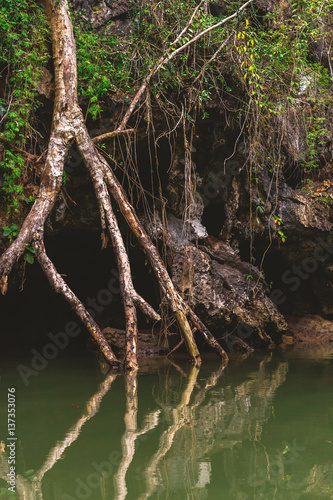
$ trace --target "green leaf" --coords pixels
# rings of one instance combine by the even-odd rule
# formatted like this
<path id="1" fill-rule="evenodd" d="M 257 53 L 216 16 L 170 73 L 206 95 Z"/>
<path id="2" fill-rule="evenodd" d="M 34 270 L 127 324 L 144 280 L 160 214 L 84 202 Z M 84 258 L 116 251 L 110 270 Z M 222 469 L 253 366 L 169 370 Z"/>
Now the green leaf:
<path id="1" fill-rule="evenodd" d="M 26 253 L 25 255 L 25 259 L 29 264 L 33 264 L 34 262 L 34 256 L 30 253 Z"/>
<path id="2" fill-rule="evenodd" d="M 3 236 L 7 237 L 8 236 L 11 234 L 11 229 L 7 227 L 3 227 Z"/>
<path id="3" fill-rule="evenodd" d="M 10 229 L 11 229 L 12 233 L 14 231 L 18 231 L 18 226 L 15 224 L 13 224 Z"/>
<path id="4" fill-rule="evenodd" d="M 25 477 L 30 477 L 34 475 L 34 469 L 30 469 L 25 472 L 24 473 Z"/>
<path id="5" fill-rule="evenodd" d="M 34 247 L 30 246 L 26 246 L 26 248 L 25 246 L 26 250 L 33 254 L 35 254 L 35 250 Z"/>

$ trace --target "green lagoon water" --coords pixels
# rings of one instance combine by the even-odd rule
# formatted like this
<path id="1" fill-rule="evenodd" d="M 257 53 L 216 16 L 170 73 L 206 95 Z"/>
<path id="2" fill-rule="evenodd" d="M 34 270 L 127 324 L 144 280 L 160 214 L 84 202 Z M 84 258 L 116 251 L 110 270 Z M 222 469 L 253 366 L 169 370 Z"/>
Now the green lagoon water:
<path id="1" fill-rule="evenodd" d="M 215 358 L 206 358 L 199 372 L 183 360 L 177 360 L 175 366 L 164 360 L 148 365 L 137 375 L 102 375 L 98 366 L 88 354 L 73 357 L 64 353 L 50 362 L 45 369 L 30 377 L 26 386 L 18 374 L 17 366 L 31 364 L 31 356 L 0 354 L 0 499 L 49 500 L 88 499 L 96 500 L 191 499 L 266 499 L 333 499 L 333 350 L 311 348 L 306 351 L 277 352 L 232 358 L 225 370 L 221 369 Z M 7 488 L 8 461 L 7 388 L 16 388 L 16 495 L 9 495 Z"/>

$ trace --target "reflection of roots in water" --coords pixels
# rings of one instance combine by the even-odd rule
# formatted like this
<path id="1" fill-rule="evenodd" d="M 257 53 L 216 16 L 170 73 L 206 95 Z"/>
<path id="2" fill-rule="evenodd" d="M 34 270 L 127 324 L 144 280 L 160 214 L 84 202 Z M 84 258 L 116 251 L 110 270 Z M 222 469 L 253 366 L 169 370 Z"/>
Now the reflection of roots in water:
<path id="1" fill-rule="evenodd" d="M 201 389 L 196 396 L 193 404 L 189 406 L 190 400 L 194 389 L 197 384 L 197 380 L 199 372 L 198 368 L 192 367 L 188 377 L 188 382 L 182 394 L 180 404 L 172 411 L 174 423 L 167 429 L 163 433 L 160 439 L 159 448 L 151 460 L 145 472 L 146 482 L 146 492 L 140 496 L 140 500 L 149 499 L 156 489 L 160 482 L 159 478 L 158 467 L 160 462 L 171 448 L 174 442 L 175 435 L 187 424 L 191 423 L 192 434 L 195 438 L 193 412 L 194 408 L 202 403 L 208 390 L 216 385 L 226 366 L 222 365 L 218 370 L 211 375 L 206 384 L 205 388 Z M 190 452 L 193 458 L 193 447 Z"/>
<path id="2" fill-rule="evenodd" d="M 208 393 L 217 383 L 223 372 L 224 366 L 214 372 L 206 382 L 205 387 L 193 395 L 197 383 L 199 370 L 192 368 L 180 402 L 176 408 L 164 407 L 164 413 L 172 418 L 172 422 L 163 433 L 160 439 L 158 448 L 144 472 L 146 485 L 145 492 L 140 495 L 140 500 L 151 498 L 165 498 L 167 484 L 170 494 L 180 491 L 186 491 L 187 498 L 203 499 L 207 497 L 206 485 L 210 483 L 211 464 L 205 457 L 222 448 L 231 448 L 250 435 L 254 439 L 260 437 L 263 423 L 271 413 L 271 404 L 277 388 L 286 380 L 287 363 L 280 363 L 276 370 L 269 377 L 265 371 L 266 360 L 260 364 L 259 371 L 252 375 L 251 379 L 233 388 L 229 386 L 213 391 L 205 403 L 205 399 Z M 165 395 L 165 401 L 171 398 Z"/>
<path id="3" fill-rule="evenodd" d="M 207 486 L 210 482 L 211 470 L 210 461 L 207 457 L 223 448 L 231 450 L 235 445 L 250 437 L 258 443 L 260 439 L 263 424 L 271 414 L 271 404 L 277 389 L 286 379 L 287 363 L 282 362 L 268 374 L 266 370 L 267 361 L 263 361 L 256 372 L 250 374 L 245 382 L 233 386 L 225 384 L 216 387 L 225 369 L 223 365 L 205 380 L 205 386 L 200 388 L 202 382 L 198 382 L 199 368 L 191 367 L 187 375 L 183 371 L 181 378 L 167 377 L 160 377 L 162 399 L 160 407 L 146 414 L 142 428 L 138 429 L 138 381 L 136 371 L 125 374 L 126 411 L 124 416 L 125 430 L 121 440 L 122 460 L 113 479 L 115 493 L 114 500 L 124 500 L 128 494 L 128 486 L 126 476 L 135 458 L 137 440 L 161 424 L 164 428 L 156 450 L 152 455 L 147 465 L 141 467 L 140 476 L 144 479 L 143 492 L 137 493 L 139 500 L 164 497 L 186 491 L 186 498 L 207 499 Z M 46 461 L 31 481 L 19 475 L 17 477 L 17 492 L 21 500 L 43 500 L 42 481 L 45 475 L 57 462 L 62 456 L 64 452 L 78 437 L 83 425 L 97 413 L 104 395 L 109 391 L 116 375 L 112 373 L 105 378 L 94 396 L 88 401 L 85 413 L 69 431 L 63 441 L 58 443 L 50 452 Z M 7 480 L 8 469 L 7 458 L 4 450 L 0 448 L 0 477 Z M 104 491 L 103 498 L 111 498 L 110 484 L 105 477 L 101 477 L 101 487 Z M 268 457 L 264 451 L 267 477 L 271 471 Z M 186 375 L 186 385 L 181 391 L 179 386 L 175 388 L 175 382 L 181 384 Z M 174 397 L 180 393 L 178 404 L 174 405 Z M 233 461 L 231 458 L 229 465 L 225 464 L 225 473 Z M 230 472 L 229 477 L 236 476 Z"/>
<path id="4" fill-rule="evenodd" d="M 69 430 L 64 440 L 53 447 L 42 467 L 37 471 L 32 480 L 26 479 L 19 474 L 16 475 L 16 487 L 20 500 L 43 500 L 42 485 L 42 481 L 44 476 L 56 463 L 60 459 L 64 452 L 78 437 L 83 425 L 95 415 L 98 411 L 102 400 L 105 395 L 110 389 L 113 382 L 119 374 L 110 373 L 100 385 L 97 392 L 91 397 L 87 403 L 85 412 L 75 425 Z M 5 451 L 2 446 L 0 449 L 0 477 L 6 481 L 9 468 Z"/>
<path id="5" fill-rule="evenodd" d="M 148 414 L 145 418 L 145 423 L 143 428 L 141 431 L 137 430 L 138 395 L 137 394 L 137 372 L 127 372 L 125 375 L 126 399 L 126 413 L 124 418 L 125 422 L 125 432 L 122 438 L 122 459 L 117 472 L 114 477 L 115 495 L 115 500 L 121 500 L 125 499 L 127 495 L 126 478 L 126 474 L 131 464 L 135 454 L 135 444 L 136 440 L 154 428 L 158 425 L 160 410 L 157 410 Z"/>

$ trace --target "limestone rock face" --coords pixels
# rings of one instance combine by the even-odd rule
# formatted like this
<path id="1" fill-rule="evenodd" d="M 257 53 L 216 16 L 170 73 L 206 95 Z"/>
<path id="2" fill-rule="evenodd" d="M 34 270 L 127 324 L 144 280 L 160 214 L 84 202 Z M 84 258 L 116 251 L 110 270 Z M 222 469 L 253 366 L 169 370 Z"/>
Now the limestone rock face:
<path id="1" fill-rule="evenodd" d="M 284 229 L 292 238 L 302 236 L 326 233 L 330 232 L 333 226 L 327 206 L 312 198 L 309 193 L 301 193 L 293 190 L 285 185 L 280 195 L 279 200 L 278 213 L 282 220 Z"/>
<path id="2" fill-rule="evenodd" d="M 71 0 L 71 7 L 76 11 L 81 11 L 86 21 L 94 28 L 101 28 L 105 23 L 111 19 L 114 19 L 127 13 L 131 8 L 128 0 L 107 0 L 103 1 L 97 0 Z"/>
<path id="3" fill-rule="evenodd" d="M 54 86 L 53 77 L 49 70 L 48 69 L 44 67 L 42 67 L 38 85 L 38 90 L 39 94 L 43 95 L 47 98 L 49 99 L 53 97 L 54 91 Z"/>
<path id="4" fill-rule="evenodd" d="M 164 233 L 168 248 L 169 263 L 173 281 L 182 295 L 191 305 L 200 317 L 219 339 L 225 337 L 225 341 L 230 349 L 230 333 L 236 338 L 240 338 L 250 345 L 268 345 L 274 342 L 279 342 L 287 327 L 283 317 L 269 296 L 271 291 L 255 266 L 250 267 L 248 263 L 242 261 L 230 245 L 211 237 L 200 239 L 200 245 L 192 226 L 174 217 L 169 215 L 168 220 L 168 231 Z M 151 237 L 157 242 L 162 239 L 162 224 L 158 218 L 154 224 L 149 224 L 147 228 Z"/>
<path id="5" fill-rule="evenodd" d="M 325 319 L 318 315 L 307 315 L 302 317 L 290 316 L 286 316 L 289 329 L 295 341 L 314 344 L 327 344 L 333 342 L 333 322 Z"/>
<path id="6" fill-rule="evenodd" d="M 245 340 L 249 345 L 264 344 L 269 344 L 273 341 L 279 342 L 282 334 L 286 329 L 286 324 L 283 317 L 268 296 L 269 289 L 256 268 L 249 269 L 249 265 L 242 261 L 229 245 L 218 242 L 213 252 L 203 245 L 199 249 L 194 246 L 185 246 L 176 252 L 172 268 L 172 274 L 173 280 L 182 294 L 189 302 L 205 323 L 221 337 L 226 337 L 233 332 Z"/>

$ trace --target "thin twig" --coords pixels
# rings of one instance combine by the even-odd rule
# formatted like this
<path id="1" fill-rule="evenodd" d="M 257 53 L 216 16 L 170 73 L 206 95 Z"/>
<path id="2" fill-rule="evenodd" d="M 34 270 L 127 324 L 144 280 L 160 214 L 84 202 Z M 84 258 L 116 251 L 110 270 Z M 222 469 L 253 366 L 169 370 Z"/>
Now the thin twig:
<path id="1" fill-rule="evenodd" d="M 8 115 L 11 105 L 13 99 L 13 95 L 12 94 L 7 110 L 5 114 L 0 121 L 0 126 L 1 124 L 1 123 L 5 120 Z"/>
<path id="2" fill-rule="evenodd" d="M 181 341 L 165 356 L 168 357 L 175 351 L 184 343 L 184 339 L 181 339 Z"/>
<path id="3" fill-rule="evenodd" d="M 67 190 L 64 185 L 63 187 L 62 185 L 62 190 L 67 198 L 68 198 L 69 201 L 76 206 L 77 206 L 77 203 L 72 199 Z"/>
<path id="4" fill-rule="evenodd" d="M 182 31 L 178 36 L 172 43 L 169 48 L 176 44 L 183 36 L 187 31 L 192 23 L 193 20 L 198 11 L 204 2 L 206 0 L 201 0 L 201 1 L 194 10 L 190 19 L 188 23 Z"/>
<path id="5" fill-rule="evenodd" d="M 197 81 L 202 75 L 207 66 L 209 66 L 213 60 L 215 60 L 217 56 L 225 47 L 232 36 L 232 34 L 227 37 L 227 38 L 221 45 L 213 55 L 203 66 L 203 67 L 200 72 L 197 76 L 194 81 L 195 84 Z"/>
<path id="6" fill-rule="evenodd" d="M 29 161 L 34 161 L 37 163 L 41 161 L 41 157 L 37 157 L 37 155 L 34 155 L 24 150 L 13 144 L 6 139 L 4 137 L 0 136 L 0 141 L 2 142 L 8 147 L 15 150 L 16 151 L 25 156 L 26 156 Z"/>

